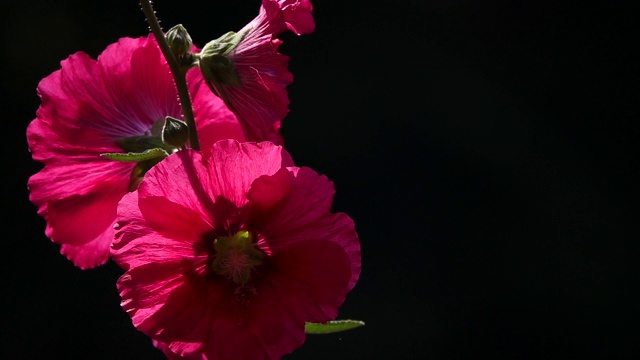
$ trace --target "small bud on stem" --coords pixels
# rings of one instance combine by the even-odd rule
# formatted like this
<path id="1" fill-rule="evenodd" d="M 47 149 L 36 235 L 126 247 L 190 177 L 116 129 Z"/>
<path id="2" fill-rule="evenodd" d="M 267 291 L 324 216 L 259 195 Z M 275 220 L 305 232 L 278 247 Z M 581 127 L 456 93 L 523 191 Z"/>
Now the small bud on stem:
<path id="1" fill-rule="evenodd" d="M 187 70 L 196 65 L 195 58 L 193 54 L 190 51 L 193 45 L 192 38 L 182 24 L 178 24 L 173 27 L 167 32 L 165 37 L 176 59 L 183 70 Z"/>
<path id="2" fill-rule="evenodd" d="M 195 150 L 200 150 L 200 146 L 195 123 L 191 100 L 186 81 L 186 73 L 176 58 L 161 28 L 152 6 L 150 0 L 140 0 L 140 4 L 151 29 L 166 60 L 169 66 L 175 82 L 185 121 L 191 131 L 189 133 L 189 146 Z"/>
<path id="3" fill-rule="evenodd" d="M 179 58 L 183 56 L 190 51 L 193 44 L 192 40 L 186 29 L 181 24 L 177 24 L 169 30 L 168 30 L 165 37 L 174 55 Z"/>
<path id="4" fill-rule="evenodd" d="M 179 148 L 184 149 L 187 142 L 189 138 L 189 128 L 186 122 L 177 119 L 169 116 L 165 117 L 165 123 L 162 130 L 162 140 L 166 145 L 173 146 Z"/>

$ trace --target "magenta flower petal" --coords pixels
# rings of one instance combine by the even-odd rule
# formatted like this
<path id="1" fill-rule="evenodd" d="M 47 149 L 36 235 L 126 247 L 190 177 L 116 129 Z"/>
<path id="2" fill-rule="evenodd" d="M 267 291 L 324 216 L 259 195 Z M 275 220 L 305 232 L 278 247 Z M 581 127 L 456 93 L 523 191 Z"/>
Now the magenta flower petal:
<path id="1" fill-rule="evenodd" d="M 292 175 L 288 169 L 282 167 L 279 171 L 272 175 L 263 175 L 259 177 L 252 182 L 251 187 L 247 193 L 247 197 L 256 211 L 261 211 L 265 212 L 270 210 L 279 204 L 285 199 L 292 189 L 294 181 Z"/>
<path id="2" fill-rule="evenodd" d="M 192 69 L 187 74 L 187 81 L 192 99 L 193 108 L 198 130 L 198 134 L 202 151 L 206 155 L 215 143 L 220 140 L 233 139 L 240 141 L 245 141 L 245 136 L 242 128 L 236 116 L 231 112 L 220 98 L 212 95 L 210 90 L 203 79 L 201 73 L 196 69 Z"/>
<path id="3" fill-rule="evenodd" d="M 167 344 L 160 342 L 156 340 L 152 340 L 152 344 L 157 348 L 162 351 L 168 360 L 180 360 L 184 358 L 172 352 L 169 348 Z"/>
<path id="4" fill-rule="evenodd" d="M 62 255 L 66 256 L 70 260 L 77 266 L 82 269 L 88 269 L 104 263 L 108 260 L 109 254 L 109 248 L 112 238 L 105 238 L 107 233 L 106 232 L 101 235 L 86 243 L 76 246 L 69 244 L 63 244 L 60 251 Z"/>
<path id="5" fill-rule="evenodd" d="M 310 1 L 306 0 L 277 0 L 278 6 L 282 9 L 283 19 L 288 29 L 295 33 L 296 35 L 307 34 L 313 32 L 315 28 L 315 23 L 312 14 L 313 7 Z"/>
<path id="6" fill-rule="evenodd" d="M 349 290 L 355 285 L 360 273 L 360 248 L 358 243 L 352 241 L 352 237 L 357 237 L 352 219 L 342 213 L 334 214 L 329 213 L 334 193 L 334 186 L 325 176 L 321 176 L 311 169 L 305 167 L 284 169 L 272 176 L 264 176 L 256 180 L 247 196 L 252 205 L 258 205 L 253 208 L 252 220 L 261 230 L 265 238 L 270 240 L 267 246 L 275 251 L 282 246 L 288 246 L 291 242 L 306 241 L 310 239 L 324 239 L 338 243 L 344 248 L 350 259 L 350 263 L 354 265 L 351 274 Z M 272 201 L 276 197 L 281 200 Z M 269 201 L 263 199 L 268 197 Z"/>
<path id="7" fill-rule="evenodd" d="M 274 146 L 270 141 L 256 144 L 242 143 L 235 141 L 221 141 L 215 144 L 212 156 L 209 160 L 208 166 L 212 171 L 212 177 L 211 181 L 213 194 L 223 196 L 237 206 L 242 208 L 247 202 L 246 195 L 255 179 L 263 175 L 270 175 L 276 173 L 280 168 L 293 165 L 293 161 L 290 155 L 280 146 Z"/>
<path id="8" fill-rule="evenodd" d="M 190 214 L 190 210 L 180 206 L 174 206 L 171 213 L 163 216 L 169 218 L 171 214 L 175 214 L 174 220 L 170 223 L 175 225 L 168 234 L 181 236 L 177 240 L 167 237 L 157 238 L 157 233 L 145 225 L 147 218 L 143 217 L 138 206 L 139 202 L 137 191 L 124 196 L 118 208 L 118 217 L 119 221 L 116 225 L 116 238 L 111 246 L 111 253 L 119 258 L 119 265 L 125 268 L 134 268 L 150 262 L 179 262 L 186 258 L 196 261 L 198 254 L 193 251 L 192 243 L 199 241 L 199 233 L 210 228 L 195 212 Z M 166 204 L 156 204 L 159 198 L 151 197 L 146 205 L 157 205 L 161 206 Z M 163 217 L 162 212 L 156 212 L 152 221 Z M 125 227 L 128 231 L 119 231 Z M 188 229 L 192 229 L 189 233 Z"/>
<path id="9" fill-rule="evenodd" d="M 327 179 L 310 170 L 293 167 L 290 156 L 280 147 L 268 142 L 258 144 L 224 140 L 215 144 L 208 159 L 189 149 L 173 154 L 150 170 L 138 190 L 123 197 L 119 204 L 115 240 L 112 246 L 112 258 L 127 271 L 118 281 L 123 307 L 131 317 L 135 326 L 150 337 L 169 358 L 220 359 L 233 354 L 233 359 L 276 359 L 292 351 L 303 343 L 305 322 L 325 322 L 334 318 L 360 271 L 359 243 L 352 221 L 345 215 L 329 213 L 333 188 Z"/>
<path id="10" fill-rule="evenodd" d="M 50 230 L 50 236 L 54 238 L 62 238 L 66 239 L 66 244 L 78 246 L 87 242 L 87 240 L 92 241 L 103 237 L 106 231 L 114 225 L 111 219 L 115 217 L 115 211 L 118 203 L 121 197 L 121 192 L 117 185 L 107 183 L 95 189 L 97 190 L 81 196 L 72 196 L 50 203 L 47 209 L 47 217 Z M 116 191 L 111 191 L 111 189 L 116 189 Z M 83 224 L 85 226 L 77 226 Z"/>
<path id="11" fill-rule="evenodd" d="M 151 134 L 153 123 L 167 116 L 181 118 L 181 111 L 172 77 L 153 36 L 135 39 L 124 38 L 106 48 L 96 61 L 80 51 L 61 62 L 61 68 L 42 80 L 37 89 L 42 101 L 35 118 L 27 127 L 27 140 L 33 159 L 44 164 L 44 168 L 29 179 L 30 200 L 38 207 L 38 212 L 47 222 L 45 234 L 61 246 L 61 252 L 81 268 L 92 268 L 108 260 L 109 247 L 114 235 L 113 225 L 115 220 L 117 203 L 128 191 L 131 172 L 136 164 L 113 161 L 102 158 L 100 153 L 127 152 L 117 141 L 124 138 Z M 220 99 L 201 90 L 204 80 L 198 72 L 191 71 L 189 77 L 197 125 L 207 137 L 203 141 L 203 146 L 211 147 L 216 140 L 229 138 L 244 140 L 241 127 L 233 114 Z"/>

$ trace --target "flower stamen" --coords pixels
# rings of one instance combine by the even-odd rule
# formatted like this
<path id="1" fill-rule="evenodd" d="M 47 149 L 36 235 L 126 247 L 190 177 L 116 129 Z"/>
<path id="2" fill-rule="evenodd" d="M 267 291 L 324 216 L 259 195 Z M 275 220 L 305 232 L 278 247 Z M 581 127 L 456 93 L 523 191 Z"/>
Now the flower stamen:
<path id="1" fill-rule="evenodd" d="M 251 234 L 245 230 L 241 230 L 232 236 L 220 237 L 214 240 L 215 255 L 211 268 L 215 273 L 226 276 L 235 283 L 241 286 L 246 285 L 254 268 L 260 265 L 264 256 L 263 252 L 255 247 L 253 243 Z"/>

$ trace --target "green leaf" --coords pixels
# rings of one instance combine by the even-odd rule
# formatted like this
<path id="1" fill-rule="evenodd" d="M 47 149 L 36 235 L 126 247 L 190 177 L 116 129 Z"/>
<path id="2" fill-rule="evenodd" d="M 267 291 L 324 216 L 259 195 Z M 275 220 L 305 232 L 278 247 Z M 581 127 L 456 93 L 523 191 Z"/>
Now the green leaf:
<path id="1" fill-rule="evenodd" d="M 310 334 L 325 334 L 339 332 L 348 330 L 363 326 L 366 324 L 362 321 L 356 320 L 334 320 L 323 324 L 321 323 L 313 323 L 307 322 L 305 325 L 305 333 Z"/>
<path id="2" fill-rule="evenodd" d="M 163 158 L 169 155 L 164 149 L 158 148 L 154 148 L 141 152 L 115 153 L 104 153 L 99 155 L 108 159 L 113 160 L 127 162 L 139 162 L 159 158 Z"/>

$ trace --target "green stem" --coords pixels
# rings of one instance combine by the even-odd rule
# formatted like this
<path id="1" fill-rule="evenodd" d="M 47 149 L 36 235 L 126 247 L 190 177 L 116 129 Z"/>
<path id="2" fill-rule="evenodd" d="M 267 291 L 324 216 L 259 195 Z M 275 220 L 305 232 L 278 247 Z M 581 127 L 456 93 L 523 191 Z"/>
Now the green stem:
<path id="1" fill-rule="evenodd" d="M 200 150 L 200 146 L 196 128 L 190 96 L 186 81 L 186 71 L 182 70 L 169 45 L 165 38 L 165 35 L 161 27 L 151 4 L 151 0 L 140 0 L 140 4 L 151 29 L 166 60 L 169 66 L 174 79 L 183 113 L 183 117 L 189 128 L 189 140 L 191 148 L 196 150 Z"/>

